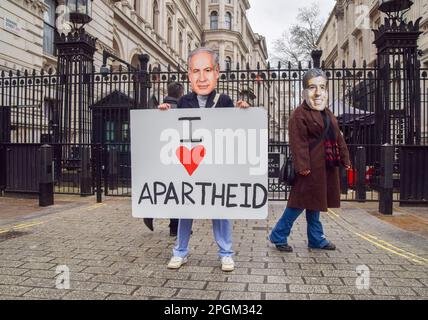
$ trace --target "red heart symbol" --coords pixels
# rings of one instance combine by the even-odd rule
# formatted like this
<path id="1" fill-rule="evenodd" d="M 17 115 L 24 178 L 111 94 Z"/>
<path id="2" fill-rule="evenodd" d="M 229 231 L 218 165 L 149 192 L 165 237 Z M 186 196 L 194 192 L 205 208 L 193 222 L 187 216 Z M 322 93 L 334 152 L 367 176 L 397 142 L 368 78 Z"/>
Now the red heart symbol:
<path id="1" fill-rule="evenodd" d="M 186 147 L 184 146 L 180 146 L 176 151 L 176 155 L 190 176 L 192 176 L 192 175 L 202 161 L 205 155 L 205 150 L 204 146 L 200 145 L 198 145 L 190 150 Z"/>

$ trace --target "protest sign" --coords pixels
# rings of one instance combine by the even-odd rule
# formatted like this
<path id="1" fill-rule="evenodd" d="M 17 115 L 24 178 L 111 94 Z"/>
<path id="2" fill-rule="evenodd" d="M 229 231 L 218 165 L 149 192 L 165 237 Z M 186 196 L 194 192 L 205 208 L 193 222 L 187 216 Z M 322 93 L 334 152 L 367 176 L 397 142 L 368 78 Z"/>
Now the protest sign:
<path id="1" fill-rule="evenodd" d="M 131 110 L 132 204 L 133 217 L 146 218 L 182 218 L 205 219 L 263 219 L 267 218 L 268 180 L 267 176 L 268 160 L 267 112 L 262 108 L 253 108 L 245 110 L 228 108 L 202 109 L 177 109 L 165 111 L 155 110 Z"/>

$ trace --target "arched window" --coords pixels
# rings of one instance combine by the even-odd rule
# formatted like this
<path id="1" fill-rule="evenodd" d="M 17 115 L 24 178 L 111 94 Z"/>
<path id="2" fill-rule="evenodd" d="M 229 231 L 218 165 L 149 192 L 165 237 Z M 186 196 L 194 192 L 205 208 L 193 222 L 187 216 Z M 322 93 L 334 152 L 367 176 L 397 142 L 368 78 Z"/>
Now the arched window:
<path id="1" fill-rule="evenodd" d="M 131 65 L 138 70 L 140 69 L 140 65 L 139 56 L 138 54 L 134 54 L 131 60 Z"/>
<path id="2" fill-rule="evenodd" d="M 116 39 L 114 37 L 113 40 L 113 49 L 114 53 L 117 57 L 121 58 L 121 55 L 118 43 Z"/>
<path id="3" fill-rule="evenodd" d="M 211 12 L 210 17 L 210 29 L 214 30 L 218 29 L 218 13 L 216 11 L 212 11 L 214 12 Z"/>
<path id="4" fill-rule="evenodd" d="M 158 1 L 156 0 L 154 1 L 153 2 L 153 9 L 152 13 L 153 17 L 153 29 L 157 32 L 159 32 L 159 10 Z"/>
<path id="5" fill-rule="evenodd" d="M 172 31 L 173 29 L 172 22 L 171 18 L 168 18 L 168 23 L 167 21 L 168 26 L 167 33 L 167 42 L 169 46 L 172 46 Z"/>
<path id="6" fill-rule="evenodd" d="M 121 66 L 122 66 L 120 62 L 117 61 L 109 58 L 107 62 L 110 67 L 111 71 L 116 72 L 120 70 Z M 113 51 L 114 55 L 121 59 L 122 57 L 118 41 L 116 38 L 113 38 L 113 44 L 112 42 Z"/>
<path id="7" fill-rule="evenodd" d="M 232 16 L 230 12 L 226 12 L 225 17 L 225 27 L 227 30 L 231 30 L 232 28 Z"/>
<path id="8" fill-rule="evenodd" d="M 229 69 L 230 70 L 232 66 L 232 60 L 230 56 L 226 56 L 225 62 L 226 64 L 226 69 Z"/>

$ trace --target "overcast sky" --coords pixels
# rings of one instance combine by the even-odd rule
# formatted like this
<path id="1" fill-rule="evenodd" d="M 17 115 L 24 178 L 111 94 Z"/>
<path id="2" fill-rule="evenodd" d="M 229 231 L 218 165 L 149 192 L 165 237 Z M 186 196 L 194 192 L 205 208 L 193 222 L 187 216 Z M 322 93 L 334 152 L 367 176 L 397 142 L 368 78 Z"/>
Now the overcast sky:
<path id="1" fill-rule="evenodd" d="M 296 23 L 296 18 L 299 8 L 307 6 L 315 2 L 319 4 L 321 16 L 326 21 L 335 4 L 335 0 L 249 0 L 251 7 L 247 12 L 248 17 L 253 31 L 266 37 L 267 46 L 269 51 L 272 49 L 272 42 L 276 39 L 280 37 L 284 30 L 287 30 L 292 24 Z"/>

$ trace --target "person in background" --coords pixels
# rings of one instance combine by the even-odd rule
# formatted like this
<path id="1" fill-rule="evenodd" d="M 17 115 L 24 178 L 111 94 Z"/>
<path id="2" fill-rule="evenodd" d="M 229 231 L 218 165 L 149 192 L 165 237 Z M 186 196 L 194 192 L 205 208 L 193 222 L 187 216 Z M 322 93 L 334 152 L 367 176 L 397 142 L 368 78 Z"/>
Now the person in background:
<path id="1" fill-rule="evenodd" d="M 177 108 L 178 102 L 180 98 L 184 95 L 184 88 L 182 84 L 176 81 L 168 83 L 167 89 L 167 96 L 164 97 L 163 102 L 169 104 L 173 108 Z M 170 225 L 169 223 L 170 232 L 170 236 L 173 237 L 177 236 L 178 223 L 178 219 L 170 219 Z M 153 223 L 153 218 L 144 218 L 144 222 L 147 227 L 152 231 L 154 230 Z"/>
<path id="2" fill-rule="evenodd" d="M 177 108 L 178 102 L 180 98 L 184 95 L 184 88 L 182 84 L 178 82 L 170 82 L 167 87 L 168 95 L 164 98 L 163 103 L 167 103 L 168 104 L 173 108 Z"/>

